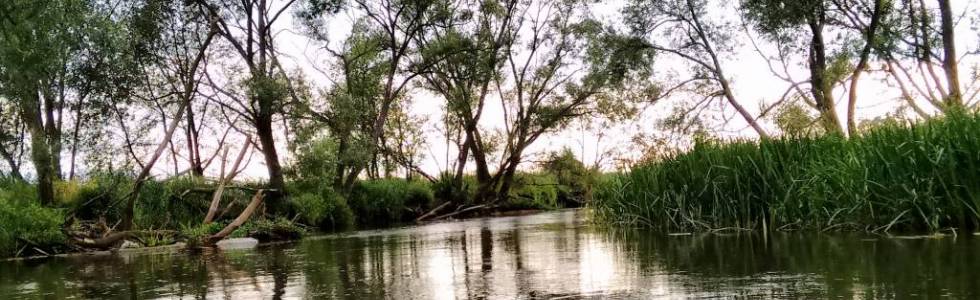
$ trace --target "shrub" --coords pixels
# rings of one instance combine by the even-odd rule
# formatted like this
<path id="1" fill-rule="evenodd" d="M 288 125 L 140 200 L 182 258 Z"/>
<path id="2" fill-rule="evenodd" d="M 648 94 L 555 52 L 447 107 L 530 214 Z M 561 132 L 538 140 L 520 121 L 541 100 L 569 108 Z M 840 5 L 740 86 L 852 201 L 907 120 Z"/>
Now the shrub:
<path id="1" fill-rule="evenodd" d="M 555 176 L 545 173 L 519 173 L 514 179 L 513 185 L 509 192 L 510 196 L 507 203 L 503 205 L 508 209 L 554 209 L 559 207 L 558 203 L 559 185 Z"/>
<path id="2" fill-rule="evenodd" d="M 598 175 L 597 171 L 587 167 L 580 161 L 576 158 L 570 149 L 566 148 L 559 152 L 555 152 L 550 154 L 548 159 L 541 166 L 543 171 L 552 175 L 556 178 L 558 193 L 558 202 L 561 206 L 568 207 L 576 207 L 581 206 L 592 198 L 592 188 Z"/>
<path id="3" fill-rule="evenodd" d="M 307 232 L 304 228 L 287 219 L 280 217 L 272 219 L 265 218 L 251 221 L 238 228 L 232 236 L 244 236 L 254 238 L 262 242 L 293 240 L 301 238 Z"/>
<path id="4" fill-rule="evenodd" d="M 130 176 L 120 173 L 100 173 L 94 175 L 84 182 L 74 181 L 61 182 L 56 185 L 58 202 L 69 208 L 72 214 L 78 219 L 93 220 L 103 216 L 111 221 L 121 219 L 121 210 L 124 198 L 131 188 L 133 182 Z"/>
<path id="5" fill-rule="evenodd" d="M 478 184 L 474 176 L 463 176 L 462 186 L 457 187 L 454 181 L 455 179 L 453 174 L 448 172 L 443 172 L 431 185 L 431 189 L 435 198 L 442 202 L 453 201 L 460 203 L 468 203 L 474 199 L 478 188 Z"/>
<path id="6" fill-rule="evenodd" d="M 136 203 L 134 223 L 141 228 L 172 228 L 180 224 L 194 224 L 202 221 L 206 213 L 212 197 L 215 186 L 202 178 L 193 176 L 182 176 L 162 181 L 151 180 L 144 183 Z M 240 191 L 232 189 L 226 189 L 223 195 L 224 198 L 237 198 L 248 197 Z"/>
<path id="7" fill-rule="evenodd" d="M 295 191 L 290 193 L 290 199 L 293 207 L 293 211 L 299 216 L 299 220 L 304 224 L 317 227 L 323 229 L 343 229 L 350 228 L 354 222 L 354 215 L 346 200 L 340 195 L 328 188 L 322 188 L 317 192 L 301 192 Z"/>
<path id="8" fill-rule="evenodd" d="M 49 208 L 40 205 L 33 193 L 23 194 L 27 192 L 33 192 L 32 188 L 28 188 L 26 183 L 5 182 L 0 190 L 0 255 L 7 256 L 17 255 L 20 250 L 25 248 L 32 253 L 35 248 L 50 252 L 54 249 L 61 248 L 67 241 L 61 229 L 64 220 L 63 209 Z"/>
<path id="9" fill-rule="evenodd" d="M 350 193 L 349 204 L 358 218 L 358 223 L 370 225 L 386 225 L 408 220 L 411 215 L 405 212 L 419 213 L 425 210 L 431 208 L 434 201 L 434 196 L 428 186 L 420 182 L 397 179 L 380 179 L 359 182 L 355 185 Z"/>

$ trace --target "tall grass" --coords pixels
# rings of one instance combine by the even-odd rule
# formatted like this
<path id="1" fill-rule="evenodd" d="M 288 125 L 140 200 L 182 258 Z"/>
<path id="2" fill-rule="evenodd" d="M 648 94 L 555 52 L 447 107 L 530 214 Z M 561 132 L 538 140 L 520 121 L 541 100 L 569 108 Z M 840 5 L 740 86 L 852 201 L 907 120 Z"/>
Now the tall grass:
<path id="1" fill-rule="evenodd" d="M 628 173 L 607 176 L 600 183 L 592 206 L 599 220 L 611 223 L 665 228 L 671 230 L 709 230 L 729 227 L 783 229 L 849 229 L 875 231 L 935 231 L 950 227 L 975 229 L 980 223 L 980 116 L 959 114 L 911 125 L 889 125 L 869 130 L 863 136 L 849 139 L 836 136 L 783 138 L 759 143 L 744 141 L 699 143 L 690 151 L 661 161 L 641 164 Z"/>

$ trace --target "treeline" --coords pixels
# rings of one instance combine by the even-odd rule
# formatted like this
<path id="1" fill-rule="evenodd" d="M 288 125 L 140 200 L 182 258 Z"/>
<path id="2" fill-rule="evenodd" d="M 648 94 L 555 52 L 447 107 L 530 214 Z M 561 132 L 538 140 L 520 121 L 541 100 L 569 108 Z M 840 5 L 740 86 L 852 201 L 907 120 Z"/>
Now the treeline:
<path id="1" fill-rule="evenodd" d="M 976 105 L 976 78 L 960 81 L 955 28 L 967 12 L 953 12 L 949 1 L 802 1 L 750 0 L 733 4 L 727 1 L 629 1 L 609 19 L 596 1 L 354 0 L 189 0 L 185 1 L 45 0 L 13 0 L 0 3 L 0 174 L 14 186 L 28 181 L 31 188 L 5 194 L 10 207 L 58 208 L 71 221 L 82 208 L 65 210 L 65 203 L 91 204 L 109 199 L 113 213 L 91 214 L 85 218 L 106 219 L 102 234 L 174 228 L 174 224 L 151 228 L 138 220 L 153 186 L 186 178 L 202 186 L 170 191 L 169 201 L 185 201 L 188 192 L 205 190 L 196 224 L 221 223 L 224 236 L 244 225 L 253 213 L 274 217 L 308 218 L 307 223 L 345 223 L 346 215 L 363 218 L 382 215 L 404 222 L 406 212 L 419 219 L 435 218 L 511 206 L 532 194 L 565 193 L 567 198 L 586 199 L 598 165 L 586 166 L 567 152 L 561 155 L 577 178 L 563 178 L 565 170 L 540 177 L 529 175 L 532 146 L 572 123 L 601 119 L 623 121 L 637 116 L 640 106 L 670 98 L 700 99 L 690 111 L 695 120 L 707 103 L 718 102 L 735 111 L 764 140 L 774 135 L 763 121 L 767 112 L 803 103 L 795 127 L 857 137 L 856 111 L 862 74 L 873 72 L 886 77 L 901 93 L 900 100 L 923 118 Z M 753 44 L 769 63 L 768 68 L 788 86 L 782 98 L 755 113 L 734 90 L 729 65 L 738 43 Z M 331 82 L 313 82 L 314 75 L 287 63 L 287 37 L 302 39 L 329 57 L 310 66 Z M 422 98 L 442 106 L 440 129 L 446 141 L 426 141 L 422 119 L 410 107 Z M 108 174 L 124 174 L 112 191 L 78 199 L 65 196 L 60 186 L 86 185 Z M 429 174 L 419 166 L 428 147 L 441 142 L 456 150 L 439 174 Z M 690 68 L 682 78 L 655 73 L 654 58 L 683 61 Z M 249 165 L 265 167 L 263 182 L 244 185 L 239 175 Z M 848 91 L 846 122 L 837 118 L 835 92 Z M 222 213 L 232 194 L 242 192 L 237 216 Z M 799 62 L 810 72 L 808 78 L 794 78 L 788 68 Z M 502 110 L 502 120 L 487 120 L 488 110 Z M 142 212 L 163 216 L 171 212 L 161 208 Z M 737 16 L 742 28 L 725 17 Z M 383 200 L 397 198 L 391 207 Z"/>

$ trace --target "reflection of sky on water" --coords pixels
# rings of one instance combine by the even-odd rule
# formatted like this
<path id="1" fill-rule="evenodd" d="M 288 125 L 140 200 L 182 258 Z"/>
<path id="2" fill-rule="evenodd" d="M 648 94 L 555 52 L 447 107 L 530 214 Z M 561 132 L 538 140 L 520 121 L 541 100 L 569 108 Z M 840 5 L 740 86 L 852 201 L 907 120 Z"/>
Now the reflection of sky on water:
<path id="1" fill-rule="evenodd" d="M 609 232 L 587 224 L 582 211 L 564 211 L 531 216 L 483 219 L 325 236 L 294 244 L 262 247 L 258 250 L 197 254 L 175 253 L 86 256 L 34 261 L 0 263 L 0 299 L 25 298 L 106 298 L 253 299 L 257 298 L 360 299 L 542 299 L 655 298 L 753 296 L 761 298 L 890 298 L 906 296 L 969 298 L 977 296 L 979 283 L 973 272 L 980 264 L 971 245 L 972 239 L 944 240 L 888 240 L 866 241 L 858 237 L 789 235 L 764 239 L 757 236 L 690 236 L 672 237 L 656 232 Z"/>

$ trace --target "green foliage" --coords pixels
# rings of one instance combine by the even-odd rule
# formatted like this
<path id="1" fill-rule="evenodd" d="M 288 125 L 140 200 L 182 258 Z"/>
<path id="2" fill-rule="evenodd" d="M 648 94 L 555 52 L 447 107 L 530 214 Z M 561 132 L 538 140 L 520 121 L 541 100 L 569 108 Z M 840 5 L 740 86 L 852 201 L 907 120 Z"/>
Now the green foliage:
<path id="1" fill-rule="evenodd" d="M 299 239 L 306 234 L 306 229 L 287 219 L 281 217 L 277 217 L 272 219 L 264 218 L 252 221 L 247 223 L 238 229 L 232 236 L 245 236 L 254 238 L 262 242 L 293 240 Z"/>
<path id="2" fill-rule="evenodd" d="M 778 108 L 773 118 L 774 122 L 783 134 L 793 136 L 810 136 L 823 134 L 823 129 L 819 126 L 814 126 L 818 122 L 817 117 L 811 115 L 810 110 L 802 105 L 794 102 L 789 104 L 783 105 Z"/>
<path id="3" fill-rule="evenodd" d="M 838 136 L 810 137 L 793 137 L 756 143 L 739 141 L 724 144 L 715 142 L 699 143 L 691 151 L 662 161 L 638 166 L 631 172 L 603 180 L 591 205 L 600 219 L 613 223 L 658 227 L 674 230 L 699 230 L 729 227 L 760 228 L 764 222 L 770 229 L 789 228 L 934 231 L 949 227 L 976 228 L 980 223 L 980 188 L 976 183 L 980 178 L 980 136 L 980 116 L 951 115 L 912 126 L 891 124 L 872 129 L 861 137 L 846 140 Z"/>
<path id="4" fill-rule="evenodd" d="M 306 188 L 311 188 L 324 184 L 328 184 L 336 176 L 335 171 L 337 160 L 337 145 L 332 139 L 326 138 L 317 138 L 307 142 L 295 144 L 293 149 L 294 159 L 287 171 L 288 175 L 298 184 Z"/>
<path id="5" fill-rule="evenodd" d="M 317 191 L 291 192 L 290 200 L 292 204 L 294 213 L 299 216 L 299 220 L 304 224 L 317 227 L 323 229 L 344 229 L 349 228 L 354 225 L 354 215 L 346 200 L 339 194 L 328 188 L 322 188 Z"/>
<path id="6" fill-rule="evenodd" d="M 443 172 L 430 187 L 435 198 L 442 202 L 455 201 L 461 203 L 469 203 L 476 195 L 479 184 L 474 176 L 468 175 L 464 175 L 462 178 L 462 186 L 457 186 L 454 182 L 455 179 L 453 174 L 449 172 Z"/>
<path id="7" fill-rule="evenodd" d="M 564 207 L 576 207 L 582 205 L 591 199 L 592 188 L 598 175 L 596 171 L 587 167 L 580 161 L 576 158 L 570 149 L 566 148 L 559 152 L 551 153 L 549 157 L 541 166 L 545 172 L 555 177 L 558 185 L 558 203 Z"/>
<path id="8" fill-rule="evenodd" d="M 558 199 L 559 193 L 559 183 L 554 175 L 543 173 L 520 173 L 515 176 L 513 186 L 510 191 L 509 199 L 503 206 L 507 209 L 555 209 L 559 207 Z"/>
<path id="9" fill-rule="evenodd" d="M 64 221 L 64 210 L 41 206 L 37 200 L 32 186 L 20 181 L 0 178 L 0 256 L 14 256 L 20 254 L 35 253 L 34 247 L 46 251 L 62 247 L 66 243 L 66 238 L 61 230 L 61 226 Z M 23 248 L 25 252 L 20 252 Z"/>
<path id="10" fill-rule="evenodd" d="M 192 225 L 182 224 L 180 230 L 181 234 L 186 240 L 188 247 L 193 248 L 199 247 L 204 240 L 212 235 L 217 233 L 226 226 L 216 222 L 206 224 L 200 223 L 196 223 L 196 225 Z"/>
<path id="11" fill-rule="evenodd" d="M 417 213 L 432 207 L 434 200 L 433 193 L 427 185 L 421 182 L 398 179 L 381 179 L 358 182 L 353 188 L 349 197 L 349 204 L 355 213 L 359 224 L 372 225 L 389 225 L 408 220 L 412 216 L 411 212 Z"/>

